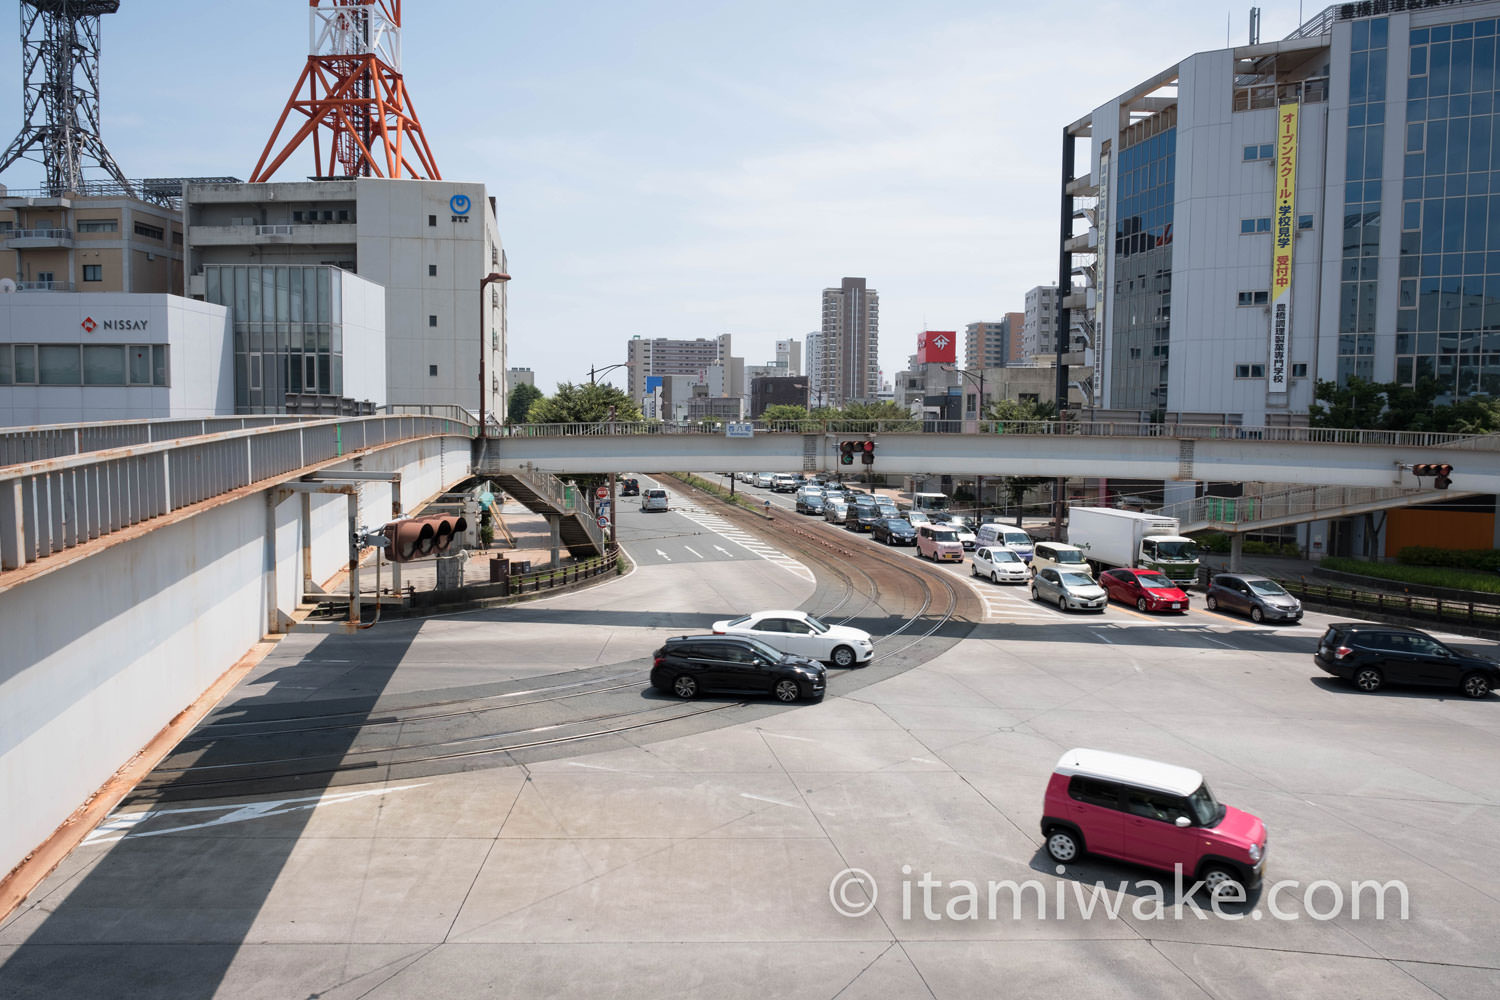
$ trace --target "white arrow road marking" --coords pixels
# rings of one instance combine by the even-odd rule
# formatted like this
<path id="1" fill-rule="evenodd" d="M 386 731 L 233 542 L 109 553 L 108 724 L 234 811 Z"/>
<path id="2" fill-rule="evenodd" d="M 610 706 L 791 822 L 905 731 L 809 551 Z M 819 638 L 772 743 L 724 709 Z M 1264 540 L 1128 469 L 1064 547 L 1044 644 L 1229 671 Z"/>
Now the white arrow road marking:
<path id="1" fill-rule="evenodd" d="M 346 802 L 370 796 L 423 787 L 419 784 L 324 795 L 217 806 L 192 807 L 148 810 L 144 812 L 117 815 L 106 820 L 83 841 L 84 846 L 117 842 L 126 836 L 141 837 L 176 833 L 313 809 L 320 805 Z M 197 813 L 219 813 L 217 817 L 201 822 L 145 831 L 133 832 L 133 828 L 146 821 L 161 817 Z"/>
<path id="2" fill-rule="evenodd" d="M 726 549 L 716 544 L 713 547 L 717 550 L 723 553 L 732 557 L 733 554 Z"/>
<path id="3" fill-rule="evenodd" d="M 667 556 L 666 553 L 659 549 L 657 549 L 655 553 L 665 560 L 669 562 L 672 560 Z"/>
<path id="4" fill-rule="evenodd" d="M 701 559 L 704 557 L 695 550 L 690 547 L 685 545 L 684 547 L 686 551 L 692 553 L 696 557 Z"/>

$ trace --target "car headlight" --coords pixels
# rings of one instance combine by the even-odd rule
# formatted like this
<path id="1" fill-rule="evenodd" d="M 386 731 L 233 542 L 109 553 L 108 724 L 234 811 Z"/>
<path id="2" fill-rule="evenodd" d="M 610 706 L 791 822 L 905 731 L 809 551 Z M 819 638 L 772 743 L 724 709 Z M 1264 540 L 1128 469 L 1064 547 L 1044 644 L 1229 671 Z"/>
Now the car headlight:
<path id="1" fill-rule="evenodd" d="M 1252 844 L 1249 849 L 1249 857 L 1252 862 L 1257 862 L 1261 859 L 1262 853 L 1260 845 L 1256 844 Z"/>

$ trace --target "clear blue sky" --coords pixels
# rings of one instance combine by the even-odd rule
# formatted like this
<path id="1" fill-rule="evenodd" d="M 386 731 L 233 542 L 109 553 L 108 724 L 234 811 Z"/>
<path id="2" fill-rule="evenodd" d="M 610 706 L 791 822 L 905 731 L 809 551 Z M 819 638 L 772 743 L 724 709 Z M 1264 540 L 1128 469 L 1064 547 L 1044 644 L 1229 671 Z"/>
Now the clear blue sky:
<path id="1" fill-rule="evenodd" d="M 861 275 L 881 294 L 881 364 L 887 380 L 903 367 L 921 329 L 953 329 L 1022 309 L 1026 289 L 1056 280 L 1061 129 L 1094 107 L 1188 54 L 1246 41 L 1248 2 L 973 2 L 633 0 L 519 3 L 490 0 L 405 0 L 403 72 L 438 164 L 446 179 L 482 182 L 498 200 L 500 230 L 511 263 L 509 363 L 534 369 L 540 389 L 585 378 L 588 367 L 623 361 L 628 337 L 733 335 L 735 353 L 755 365 L 773 358 L 773 340 L 818 329 L 821 289 Z M 227 175 L 247 178 L 307 57 L 308 21 L 306 0 L 123 0 L 119 13 L 102 18 L 103 133 L 108 147 L 129 177 Z M 0 140 L 8 144 L 20 127 L 21 95 L 16 0 L 0 18 Z M 1263 40 L 1281 38 L 1298 24 L 1298 4 L 1263 3 Z M 13 189 L 40 184 L 40 167 L 25 162 L 0 176 Z M 276 176 L 293 180 L 311 172 L 311 151 L 300 151 Z"/>

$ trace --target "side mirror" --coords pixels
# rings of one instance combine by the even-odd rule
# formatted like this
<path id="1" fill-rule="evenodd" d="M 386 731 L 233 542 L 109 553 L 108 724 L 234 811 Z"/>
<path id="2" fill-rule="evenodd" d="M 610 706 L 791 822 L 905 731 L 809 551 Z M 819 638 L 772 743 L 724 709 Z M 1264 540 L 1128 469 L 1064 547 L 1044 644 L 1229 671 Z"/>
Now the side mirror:
<path id="1" fill-rule="evenodd" d="M 1175 825 L 1180 828 L 1186 828 L 1192 825 L 1192 822 L 1188 816 L 1178 816 L 1175 821 Z"/>

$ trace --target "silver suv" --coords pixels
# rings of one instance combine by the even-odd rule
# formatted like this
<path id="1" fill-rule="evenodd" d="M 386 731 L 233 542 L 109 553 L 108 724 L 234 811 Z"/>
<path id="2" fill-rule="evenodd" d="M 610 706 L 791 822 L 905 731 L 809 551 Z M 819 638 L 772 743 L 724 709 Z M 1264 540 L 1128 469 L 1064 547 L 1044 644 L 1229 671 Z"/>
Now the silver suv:
<path id="1" fill-rule="evenodd" d="M 641 498 L 641 508 L 642 512 L 659 511 L 667 511 L 669 507 L 668 492 L 663 488 L 650 488 L 642 491 Z"/>

